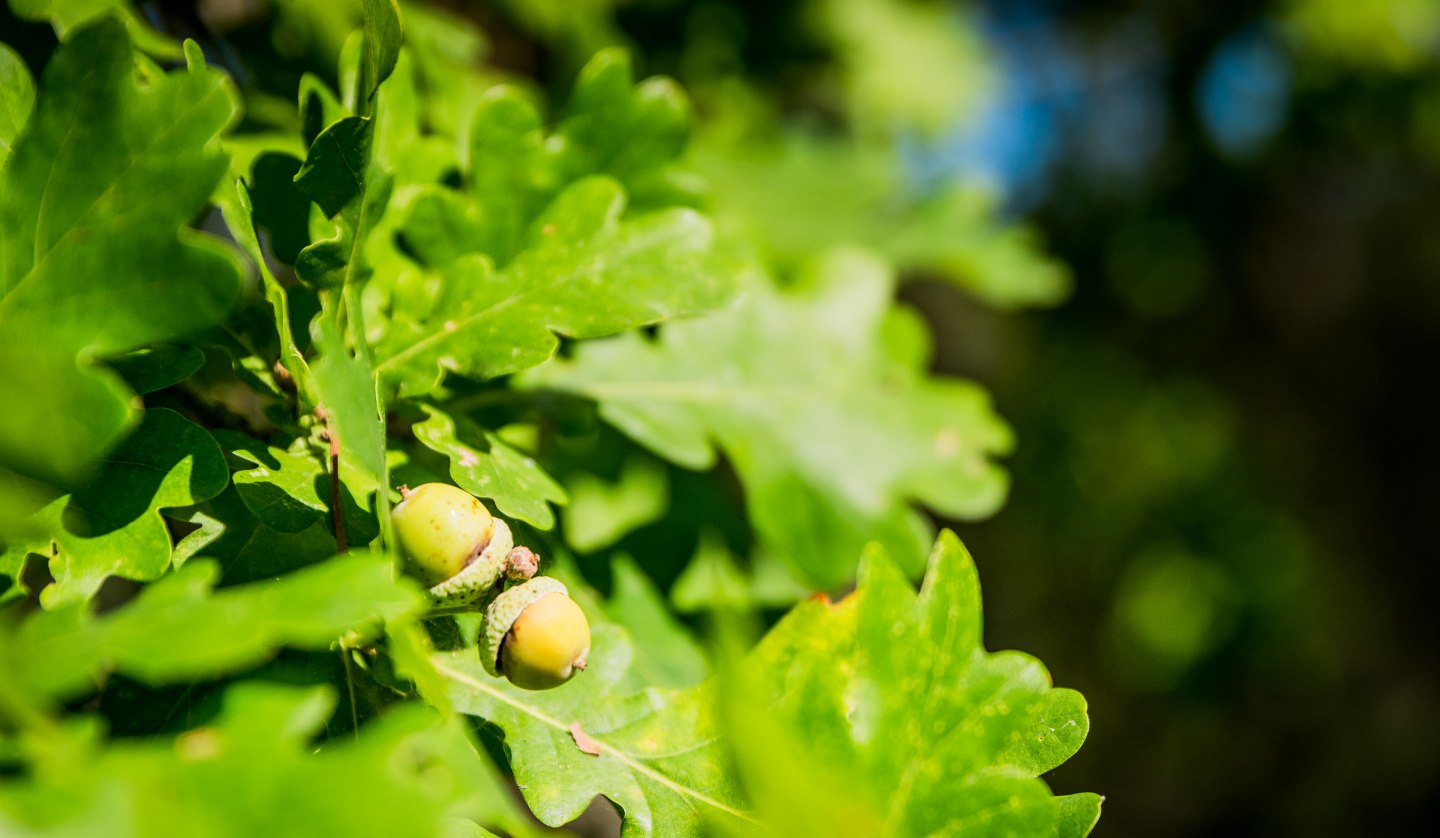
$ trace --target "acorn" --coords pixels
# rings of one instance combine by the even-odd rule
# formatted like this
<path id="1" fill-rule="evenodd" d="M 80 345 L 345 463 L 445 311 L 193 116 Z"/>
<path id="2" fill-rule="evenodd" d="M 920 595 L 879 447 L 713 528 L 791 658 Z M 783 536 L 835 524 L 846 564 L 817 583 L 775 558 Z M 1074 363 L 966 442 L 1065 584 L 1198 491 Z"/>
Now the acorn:
<path id="1" fill-rule="evenodd" d="M 585 669 L 590 646 L 590 629 L 584 613 L 570 597 L 564 584 L 550 577 L 535 577 L 500 594 L 487 609 L 479 643 L 481 660 L 489 674 L 505 677 L 518 687 L 531 690 L 550 689 L 564 684 L 578 671 Z"/>
<path id="2" fill-rule="evenodd" d="M 434 606 L 466 606 L 481 600 L 497 587 L 509 568 L 514 539 L 507 524 L 491 515 L 482 502 L 462 489 L 442 483 L 427 483 L 413 490 L 402 487 L 403 500 L 392 512 L 396 545 L 406 563 L 406 571 L 427 586 Z"/>

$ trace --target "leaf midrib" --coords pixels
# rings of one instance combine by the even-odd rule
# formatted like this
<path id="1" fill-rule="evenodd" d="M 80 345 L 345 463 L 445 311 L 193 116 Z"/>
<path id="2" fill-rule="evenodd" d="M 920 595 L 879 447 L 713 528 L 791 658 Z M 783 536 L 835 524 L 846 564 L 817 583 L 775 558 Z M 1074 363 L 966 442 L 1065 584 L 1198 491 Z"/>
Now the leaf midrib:
<path id="1" fill-rule="evenodd" d="M 647 765 L 639 758 L 592 734 L 591 739 L 601 745 L 602 753 L 611 755 L 637 773 L 644 775 L 681 796 L 692 799 L 744 821 L 758 826 L 759 822 L 749 815 L 699 791 L 683 785 Z M 568 735 L 571 727 L 540 709 L 516 700 L 490 685 L 452 668 L 433 658 L 432 663 L 438 671 L 453 680 L 474 688 Z"/>
<path id="2" fill-rule="evenodd" d="M 579 277 L 595 273 L 595 269 L 588 266 L 584 269 L 559 272 L 548 275 L 548 281 L 534 282 L 496 303 L 459 318 L 452 329 L 440 328 L 433 331 L 375 365 L 377 374 L 438 343 L 454 338 L 481 321 L 531 298 L 574 281 Z M 619 252 L 624 258 L 643 251 L 652 243 L 638 238 L 631 246 L 620 248 Z M 603 235 L 615 235 L 621 231 L 621 224 L 586 239 L 585 245 L 592 244 Z M 676 217 L 683 217 L 686 224 L 694 223 L 700 217 L 680 209 Z M 542 326 L 552 333 L 563 333 L 567 326 L 546 322 Z M 497 280 L 512 275 L 514 259 L 510 265 L 494 274 Z M 672 233 L 661 239 L 680 238 Z"/>

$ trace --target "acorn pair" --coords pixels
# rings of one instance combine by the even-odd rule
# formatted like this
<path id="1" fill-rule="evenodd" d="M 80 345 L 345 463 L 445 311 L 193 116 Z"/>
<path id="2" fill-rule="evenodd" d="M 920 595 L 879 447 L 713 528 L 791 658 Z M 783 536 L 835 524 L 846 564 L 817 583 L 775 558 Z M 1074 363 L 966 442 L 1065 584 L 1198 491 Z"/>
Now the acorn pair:
<path id="1" fill-rule="evenodd" d="M 459 488 L 442 483 L 429 483 L 412 490 L 402 488 L 404 499 L 391 513 L 397 546 L 406 562 L 407 572 L 427 586 L 436 607 L 471 607 L 490 597 L 479 640 L 481 660 L 489 673 L 507 678 L 518 687 L 535 690 L 559 687 L 585 666 L 590 643 L 589 623 L 562 583 L 550 577 L 533 577 L 539 560 L 527 547 L 515 546 L 508 524 L 490 514 L 481 501 Z"/>

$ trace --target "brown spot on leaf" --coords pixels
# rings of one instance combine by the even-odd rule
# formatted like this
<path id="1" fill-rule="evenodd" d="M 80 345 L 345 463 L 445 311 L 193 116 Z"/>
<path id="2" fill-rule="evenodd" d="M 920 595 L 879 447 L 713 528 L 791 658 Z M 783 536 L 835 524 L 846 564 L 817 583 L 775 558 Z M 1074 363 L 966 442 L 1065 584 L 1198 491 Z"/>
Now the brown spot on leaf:
<path id="1" fill-rule="evenodd" d="M 579 723 L 575 722 L 570 725 L 568 730 L 575 742 L 578 749 L 587 754 L 599 756 L 601 752 L 601 744 L 589 736 L 583 730 Z"/>

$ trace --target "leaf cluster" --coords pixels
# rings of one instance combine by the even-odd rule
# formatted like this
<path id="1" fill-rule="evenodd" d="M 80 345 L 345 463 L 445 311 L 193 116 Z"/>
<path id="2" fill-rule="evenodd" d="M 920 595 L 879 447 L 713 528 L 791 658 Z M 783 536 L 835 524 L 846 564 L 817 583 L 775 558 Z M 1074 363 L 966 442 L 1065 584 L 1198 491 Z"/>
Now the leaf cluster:
<path id="1" fill-rule="evenodd" d="M 989 515 L 1004 501 L 1011 434 L 977 384 L 930 374 L 928 327 L 896 299 L 896 253 L 926 250 L 901 239 L 888 249 L 834 228 L 785 259 L 723 219 L 690 136 L 706 128 L 675 81 L 636 78 L 628 54 L 611 48 L 589 59 L 558 107 L 536 85 L 481 63 L 482 35 L 442 11 L 379 0 L 336 5 L 351 32 L 327 66 L 298 78 L 292 105 L 209 64 L 200 46 L 151 32 L 127 5 L 10 2 L 16 15 L 52 23 L 60 43 L 36 80 L 18 54 L 0 45 L 0 374 L 7 396 L 0 432 L 0 827 L 31 832 L 117 829 L 143 834 L 252 834 L 261 830 L 520 835 L 571 821 L 601 794 L 622 811 L 624 835 L 779 832 L 830 834 L 843 822 L 897 835 L 958 831 L 1083 835 L 1099 816 L 1096 796 L 1052 797 L 1040 777 L 1076 751 L 1088 728 L 1083 701 L 1024 655 L 983 651 L 974 563 L 921 509 L 963 519 Z M 449 481 L 488 501 L 567 583 L 594 626 L 590 671 L 556 691 L 529 694 L 487 675 L 475 652 L 478 615 L 433 614 L 391 551 L 390 514 L 401 484 Z M 805 601 L 755 643 L 761 611 L 852 586 L 839 602 Z"/>

